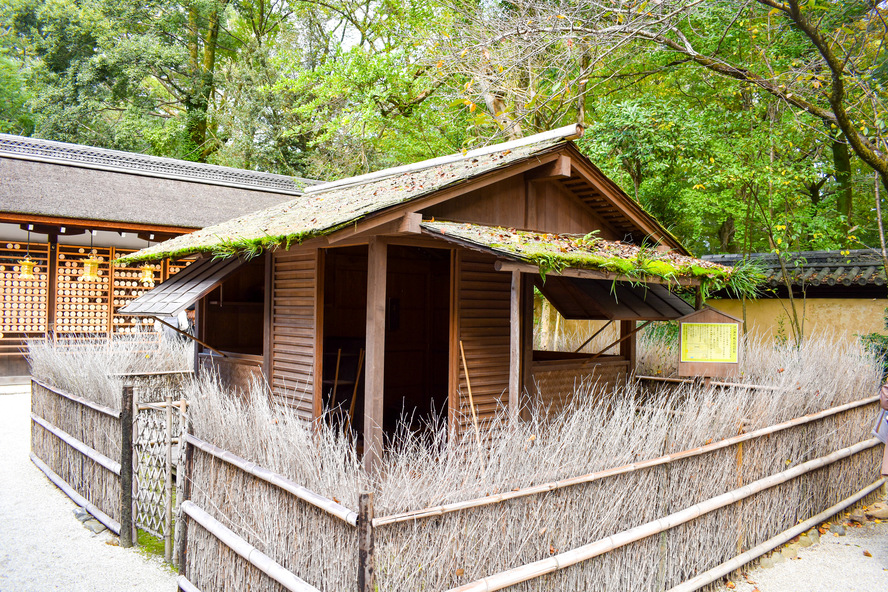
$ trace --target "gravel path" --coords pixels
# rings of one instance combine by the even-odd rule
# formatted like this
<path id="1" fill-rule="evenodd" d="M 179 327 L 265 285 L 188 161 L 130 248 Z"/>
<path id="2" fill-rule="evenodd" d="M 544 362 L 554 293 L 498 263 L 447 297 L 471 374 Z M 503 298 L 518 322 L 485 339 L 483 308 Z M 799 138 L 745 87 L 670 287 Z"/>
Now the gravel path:
<path id="1" fill-rule="evenodd" d="M 820 542 L 798 551 L 798 558 L 779 563 L 768 569 L 759 567 L 746 571 L 746 578 L 734 582 L 733 592 L 826 592 L 879 592 L 888 591 L 888 522 L 877 523 L 873 521 L 861 526 L 847 526 L 845 537 L 827 533 L 820 538 Z M 721 585 L 718 590 L 729 590 L 729 586 Z"/>
<path id="2" fill-rule="evenodd" d="M 28 458 L 30 443 L 30 397 L 27 386 L 0 387 L 0 592 L 39 592 L 62 589 L 67 592 L 118 592 L 128 590 L 151 592 L 176 591 L 175 576 L 158 558 L 148 558 L 136 549 L 125 549 L 107 544 L 113 537 L 108 531 L 94 535 L 75 519 L 73 512 L 76 505 L 47 479 Z"/>

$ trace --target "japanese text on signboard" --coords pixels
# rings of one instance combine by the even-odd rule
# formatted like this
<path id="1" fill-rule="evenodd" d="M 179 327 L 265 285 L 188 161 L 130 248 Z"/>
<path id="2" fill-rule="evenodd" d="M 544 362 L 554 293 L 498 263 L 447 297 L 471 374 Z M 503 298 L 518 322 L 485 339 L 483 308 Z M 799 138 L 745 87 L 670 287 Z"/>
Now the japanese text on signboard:
<path id="1" fill-rule="evenodd" d="M 681 323 L 681 343 L 680 362 L 713 362 L 738 363 L 738 323 Z"/>

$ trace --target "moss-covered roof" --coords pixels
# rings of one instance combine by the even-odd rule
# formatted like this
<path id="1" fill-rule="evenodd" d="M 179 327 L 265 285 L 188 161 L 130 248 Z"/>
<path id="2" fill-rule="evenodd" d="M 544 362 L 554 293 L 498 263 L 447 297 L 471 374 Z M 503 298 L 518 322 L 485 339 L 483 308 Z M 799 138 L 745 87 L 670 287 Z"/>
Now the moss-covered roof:
<path id="1" fill-rule="evenodd" d="M 401 173 L 363 181 L 359 177 L 350 185 L 337 185 L 325 190 L 323 186 L 312 188 L 312 192 L 283 203 L 175 238 L 137 252 L 121 259 L 125 261 L 154 260 L 169 257 L 173 258 L 198 252 L 226 255 L 244 252 L 248 255 L 270 248 L 281 247 L 285 248 L 313 237 L 326 235 L 384 209 L 417 199 L 492 171 L 536 157 L 564 145 L 567 141 L 565 137 L 549 138 L 511 148 L 445 162 L 432 161 L 424 169 L 421 163 L 411 170 Z"/>
<path id="2" fill-rule="evenodd" d="M 694 279 L 721 284 L 729 281 L 733 268 L 669 251 L 662 251 L 642 246 L 604 240 L 592 234 L 586 235 L 552 234 L 481 225 L 438 221 L 425 221 L 420 225 L 428 232 L 475 245 L 507 258 L 537 265 L 543 273 L 571 268 L 602 271 L 640 281 L 655 278 L 677 283 L 686 279 Z"/>

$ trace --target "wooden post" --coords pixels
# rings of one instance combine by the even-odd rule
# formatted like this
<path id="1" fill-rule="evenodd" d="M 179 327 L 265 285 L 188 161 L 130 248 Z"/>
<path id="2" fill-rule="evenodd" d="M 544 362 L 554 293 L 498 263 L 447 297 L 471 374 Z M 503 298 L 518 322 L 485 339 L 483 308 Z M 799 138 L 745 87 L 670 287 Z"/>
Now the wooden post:
<path id="1" fill-rule="evenodd" d="M 372 522 L 374 514 L 373 507 L 373 492 L 361 492 L 359 496 L 358 537 L 359 566 L 358 575 L 358 592 L 376 592 L 375 577 L 374 536 Z"/>
<path id="2" fill-rule="evenodd" d="M 174 532 L 174 541 L 173 564 L 175 566 L 181 568 L 184 518 L 180 513 L 181 504 L 185 497 L 184 488 L 186 480 L 185 455 L 188 445 L 184 437 L 186 430 L 186 420 L 185 409 L 186 407 L 184 399 L 180 399 L 178 403 L 179 421 L 179 446 L 180 448 L 177 460 L 176 483 L 176 501 L 174 512 L 177 517 Z"/>
<path id="3" fill-rule="evenodd" d="M 165 470 L 165 498 L 164 535 L 164 545 L 165 559 L 168 563 L 172 563 L 172 407 L 172 394 L 168 391 L 166 395 L 166 419 L 165 442 L 166 449 Z"/>
<path id="4" fill-rule="evenodd" d="M 192 432 L 190 418 L 180 433 L 180 446 L 184 446 L 184 470 L 176 476 L 182 483 L 181 488 L 183 494 L 177 498 L 177 506 L 181 507 L 181 504 L 190 499 L 193 468 L 193 446 L 184 438 L 185 434 Z M 188 517 L 180 511 L 177 515 L 177 530 L 179 534 L 178 538 L 177 562 L 180 574 L 188 577 L 186 560 L 187 554 L 187 537 L 188 533 L 187 524 Z"/>
<path id="5" fill-rule="evenodd" d="M 120 422 L 121 428 L 120 507 L 120 528 L 119 539 L 121 547 L 128 548 L 133 546 L 133 427 L 133 405 L 134 390 L 133 386 L 124 386 L 122 392 Z"/>
<path id="6" fill-rule="evenodd" d="M 370 239 L 368 249 L 367 305 L 366 328 L 365 400 L 364 405 L 364 467 L 369 472 L 373 471 L 382 455 L 383 433 L 384 386 L 386 309 L 387 251 L 387 244 L 381 239 L 375 237 Z"/>
<path id="7" fill-rule="evenodd" d="M 508 404 L 508 411 L 511 418 L 516 419 L 520 410 L 521 359 L 522 355 L 522 311 L 521 302 L 522 296 L 520 271 L 513 271 L 511 280 L 510 313 L 510 358 Z"/>
<path id="8" fill-rule="evenodd" d="M 620 343 L 620 354 L 628 363 L 628 374 L 632 374 L 635 370 L 636 358 L 636 335 L 632 336 Z M 620 329 L 621 337 L 631 333 L 635 329 L 636 321 L 620 321 Z"/>

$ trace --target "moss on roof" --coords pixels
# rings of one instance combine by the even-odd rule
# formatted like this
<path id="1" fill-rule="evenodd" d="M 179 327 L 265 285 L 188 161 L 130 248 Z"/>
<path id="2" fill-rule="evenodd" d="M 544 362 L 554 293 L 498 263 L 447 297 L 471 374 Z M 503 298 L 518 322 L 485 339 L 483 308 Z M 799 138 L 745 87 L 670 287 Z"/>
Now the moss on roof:
<path id="1" fill-rule="evenodd" d="M 549 139 L 514 148 L 450 162 L 348 186 L 315 191 L 272 207 L 178 237 L 124 257 L 121 261 L 130 262 L 178 257 L 200 252 L 223 256 L 238 254 L 250 256 L 269 249 L 288 247 L 314 237 L 327 235 L 384 209 L 414 200 L 500 168 L 526 160 L 550 151 L 565 143 L 565 139 Z"/>
<path id="2" fill-rule="evenodd" d="M 647 279 L 656 278 L 678 285 L 684 279 L 699 279 L 705 292 L 726 287 L 749 294 L 760 280 L 762 274 L 742 268 L 733 268 L 669 251 L 661 251 L 648 247 L 604 240 L 591 233 L 587 235 L 552 234 L 472 224 L 437 221 L 422 222 L 422 227 L 431 232 L 451 237 L 486 248 L 505 257 L 537 265 L 543 275 L 551 271 L 558 272 L 570 268 L 604 271 L 643 282 Z"/>

